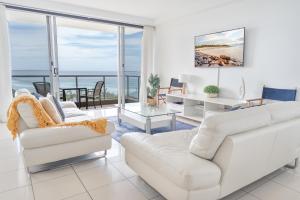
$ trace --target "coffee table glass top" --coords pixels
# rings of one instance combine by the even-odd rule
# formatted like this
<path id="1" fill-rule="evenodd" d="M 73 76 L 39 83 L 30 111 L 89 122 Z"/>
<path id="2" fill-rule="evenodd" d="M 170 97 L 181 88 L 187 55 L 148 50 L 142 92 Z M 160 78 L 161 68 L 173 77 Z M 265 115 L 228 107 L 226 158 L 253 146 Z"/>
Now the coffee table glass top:
<path id="1" fill-rule="evenodd" d="M 168 107 L 166 104 L 161 104 L 157 106 L 150 106 L 146 104 L 140 103 L 127 103 L 124 108 L 121 109 L 140 115 L 144 117 L 152 117 L 166 115 L 180 113 L 180 111 L 176 111 L 169 108 Z"/>

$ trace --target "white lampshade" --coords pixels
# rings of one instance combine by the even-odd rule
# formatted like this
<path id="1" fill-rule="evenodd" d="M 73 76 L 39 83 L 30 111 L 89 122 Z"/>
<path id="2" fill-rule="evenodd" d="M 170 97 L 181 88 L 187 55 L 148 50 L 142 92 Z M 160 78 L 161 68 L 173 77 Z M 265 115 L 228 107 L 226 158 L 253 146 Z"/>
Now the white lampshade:
<path id="1" fill-rule="evenodd" d="M 190 80 L 189 79 L 190 76 L 186 74 L 180 74 L 178 78 L 179 82 L 186 83 Z"/>

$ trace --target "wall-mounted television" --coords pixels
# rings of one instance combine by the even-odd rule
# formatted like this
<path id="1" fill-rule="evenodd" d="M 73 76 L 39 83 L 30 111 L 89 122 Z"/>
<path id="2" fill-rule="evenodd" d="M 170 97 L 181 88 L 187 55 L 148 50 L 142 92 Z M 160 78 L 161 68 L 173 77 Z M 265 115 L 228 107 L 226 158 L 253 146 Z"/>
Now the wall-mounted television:
<path id="1" fill-rule="evenodd" d="M 196 36 L 195 39 L 195 67 L 240 67 L 244 65 L 244 58 L 245 28 L 236 29 L 225 31 L 208 34 Z"/>

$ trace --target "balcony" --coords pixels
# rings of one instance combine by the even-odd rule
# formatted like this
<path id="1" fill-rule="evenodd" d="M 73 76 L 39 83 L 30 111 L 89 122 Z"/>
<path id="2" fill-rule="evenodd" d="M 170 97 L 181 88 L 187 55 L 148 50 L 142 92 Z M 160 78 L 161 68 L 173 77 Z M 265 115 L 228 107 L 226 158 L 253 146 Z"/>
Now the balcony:
<path id="1" fill-rule="evenodd" d="M 59 77 L 60 89 L 67 88 L 85 88 L 90 91 L 93 90 L 97 81 L 104 81 L 104 85 L 101 94 L 102 104 L 105 105 L 116 104 L 118 100 L 117 75 L 109 74 L 111 75 L 60 75 Z M 25 88 L 32 92 L 36 92 L 33 86 L 33 82 L 49 82 L 49 75 L 12 75 L 13 91 L 21 88 Z M 139 100 L 139 96 L 140 76 L 136 75 L 125 75 L 125 98 L 126 102 L 136 102 Z M 73 101 L 79 105 L 79 101 L 80 95 L 77 90 L 70 90 L 66 92 L 66 100 Z M 81 106 L 82 107 L 86 106 L 86 102 L 85 98 L 80 98 Z M 62 90 L 60 90 L 60 98 L 63 98 Z M 90 99 L 87 106 L 91 106 L 92 103 Z M 96 106 L 100 103 L 96 101 Z"/>

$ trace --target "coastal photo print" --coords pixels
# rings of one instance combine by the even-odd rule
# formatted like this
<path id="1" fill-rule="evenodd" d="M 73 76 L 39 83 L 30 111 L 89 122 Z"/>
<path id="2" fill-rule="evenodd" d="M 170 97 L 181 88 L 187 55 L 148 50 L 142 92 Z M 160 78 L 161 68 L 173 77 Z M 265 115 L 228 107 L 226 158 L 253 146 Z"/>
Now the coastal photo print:
<path id="1" fill-rule="evenodd" d="M 236 67 L 243 66 L 244 58 L 244 35 L 245 31 L 244 27 L 239 29 L 236 29 L 228 31 L 219 32 L 205 35 L 195 36 L 195 67 Z"/>

